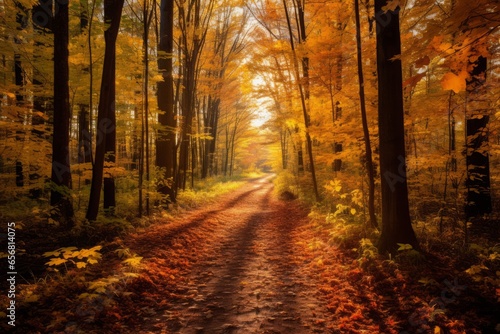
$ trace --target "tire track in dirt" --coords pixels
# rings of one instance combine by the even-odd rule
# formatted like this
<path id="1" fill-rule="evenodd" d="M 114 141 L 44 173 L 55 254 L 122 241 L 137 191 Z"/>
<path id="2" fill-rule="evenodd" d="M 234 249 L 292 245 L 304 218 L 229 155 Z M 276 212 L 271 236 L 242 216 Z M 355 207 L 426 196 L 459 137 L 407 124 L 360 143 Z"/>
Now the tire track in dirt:
<path id="1" fill-rule="evenodd" d="M 192 266 L 185 280 L 185 285 L 178 288 L 185 293 L 186 297 L 171 301 L 168 307 L 159 310 L 148 318 L 139 331 L 143 333 L 179 333 L 184 334 L 207 333 L 211 334 L 226 333 L 325 333 L 325 302 L 318 297 L 317 289 L 307 276 L 305 262 L 296 245 L 295 235 L 300 227 L 307 223 L 307 212 L 293 202 L 282 202 L 272 196 L 272 185 L 267 177 L 246 186 L 252 188 L 236 198 L 227 200 L 223 210 L 213 210 L 207 213 L 209 218 L 217 220 L 217 226 L 207 235 L 208 243 L 204 248 L 210 250 L 206 255 Z M 201 227 L 206 222 L 198 217 L 196 225 Z M 192 222 L 187 221 L 183 226 L 191 226 Z"/>

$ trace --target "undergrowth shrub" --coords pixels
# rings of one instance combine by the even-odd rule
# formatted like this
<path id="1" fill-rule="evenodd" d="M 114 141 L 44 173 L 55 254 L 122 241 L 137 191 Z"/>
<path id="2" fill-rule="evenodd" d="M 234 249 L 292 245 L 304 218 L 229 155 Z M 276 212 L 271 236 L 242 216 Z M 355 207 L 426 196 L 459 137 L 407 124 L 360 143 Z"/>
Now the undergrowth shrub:
<path id="1" fill-rule="evenodd" d="M 360 239 L 366 236 L 366 232 L 364 227 L 361 223 L 357 222 L 347 221 L 343 219 L 335 219 L 335 223 L 331 224 L 329 235 L 329 243 L 339 246 L 345 249 L 352 249 L 356 247 Z"/>
<path id="2" fill-rule="evenodd" d="M 237 189 L 243 185 L 244 181 L 235 181 L 230 178 L 225 180 L 218 178 L 207 178 L 209 179 L 197 181 L 194 189 L 188 189 L 178 192 L 176 208 L 189 209 L 200 207 L 214 202 L 218 196 L 228 193 Z"/>
<path id="3" fill-rule="evenodd" d="M 280 198 L 284 196 L 293 197 L 300 197 L 300 192 L 299 188 L 297 184 L 297 180 L 293 173 L 287 170 L 285 170 L 278 173 L 276 177 L 273 179 L 274 189 L 275 195 Z"/>
<path id="4" fill-rule="evenodd" d="M 483 285 L 485 288 L 494 290 L 497 298 L 500 302 L 500 244 L 497 244 L 490 247 L 472 243 L 469 247 L 470 252 L 476 256 L 476 263 L 472 265 L 467 269 L 465 271 L 473 280 Z"/>
<path id="5" fill-rule="evenodd" d="M 106 240 L 110 241 L 115 238 L 115 237 L 133 229 L 134 227 L 132 223 L 129 219 L 113 216 L 99 215 L 96 220 L 97 221 L 90 222 L 86 220 L 82 221 L 78 221 L 72 231 L 72 236 L 88 243 L 97 242 Z"/>
<path id="6" fill-rule="evenodd" d="M 337 211 L 333 212 L 324 212 L 322 208 L 316 205 L 310 212 L 309 217 L 313 222 L 316 229 L 324 230 L 328 235 L 328 242 L 330 245 L 339 247 L 348 250 L 357 249 L 358 243 L 362 238 L 373 237 L 377 234 L 377 232 L 367 228 L 357 214 L 353 211 L 345 213 L 342 207 L 338 207 Z"/>
<path id="7" fill-rule="evenodd" d="M 409 244 L 404 244 L 398 243 L 399 247 L 396 254 L 394 258 L 396 262 L 408 266 L 418 266 L 424 263 L 425 259 L 422 253 L 416 250 Z"/>
<path id="8" fill-rule="evenodd" d="M 267 174 L 255 166 L 250 166 L 249 168 L 241 172 L 240 174 L 236 175 L 236 177 L 251 179 L 263 177 Z"/>
<path id="9" fill-rule="evenodd" d="M 334 217 L 349 215 L 360 218 L 364 215 L 364 196 L 363 192 L 359 189 L 352 189 L 345 187 L 340 180 L 334 179 L 324 186 L 327 194 L 327 202 L 329 203 L 331 215 L 332 213 Z"/>
<path id="10" fill-rule="evenodd" d="M 44 253 L 43 256 L 52 258 L 45 264 L 50 267 L 56 267 L 63 264 L 67 272 L 69 264 L 79 269 L 88 267 L 86 265 L 92 265 L 97 263 L 102 256 L 100 252 L 99 252 L 102 248 L 102 246 L 96 246 L 89 249 L 80 249 L 73 247 L 68 247 L 60 248 L 54 251 Z"/>
<path id="11" fill-rule="evenodd" d="M 359 241 L 359 245 L 358 254 L 359 252 L 358 262 L 361 268 L 366 269 L 371 265 L 373 261 L 377 259 L 378 255 L 379 255 L 378 250 L 373 244 L 371 240 L 367 238 L 363 238 Z"/>
<path id="12" fill-rule="evenodd" d="M 133 253 L 127 248 L 118 248 L 112 253 L 121 260 L 122 266 L 111 275 L 106 277 L 96 277 L 95 272 L 91 265 L 110 260 L 109 256 L 103 260 L 100 252 L 103 247 L 99 245 L 88 249 L 79 249 L 75 247 L 65 247 L 43 254 L 50 259 L 46 264 L 56 275 L 51 276 L 49 281 L 38 282 L 29 288 L 23 289 L 23 305 L 36 302 L 41 298 L 46 304 L 48 300 L 61 299 L 76 306 L 55 311 L 47 328 L 58 332 L 62 330 L 73 332 L 78 328 L 79 322 L 90 323 L 96 321 L 117 304 L 118 299 L 131 295 L 127 290 L 128 283 L 139 276 L 138 272 L 142 268 L 141 257 Z M 76 296 L 74 300 L 70 301 L 71 296 Z"/>
<path id="13" fill-rule="evenodd" d="M 39 224 L 43 222 L 47 222 L 47 220 L 50 215 L 50 209 L 49 200 L 45 198 L 36 199 L 36 200 L 25 197 L 19 197 L 14 200 L 4 201 L 0 204 L 0 218 L 4 221 L 26 221 L 35 224 Z"/>

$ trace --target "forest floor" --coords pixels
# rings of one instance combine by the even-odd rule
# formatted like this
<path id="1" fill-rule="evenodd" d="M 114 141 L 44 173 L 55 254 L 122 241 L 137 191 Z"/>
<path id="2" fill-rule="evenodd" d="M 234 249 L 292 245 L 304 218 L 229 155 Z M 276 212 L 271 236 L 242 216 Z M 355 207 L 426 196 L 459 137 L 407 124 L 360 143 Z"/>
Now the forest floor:
<path id="1" fill-rule="evenodd" d="M 276 199 L 270 177 L 252 180 L 232 194 L 223 195 L 214 205 L 194 210 L 167 224 L 159 223 L 116 240 L 102 249 L 103 259 L 83 275 L 74 274 L 46 284 L 45 293 L 27 306 L 20 307 L 17 320 L 19 333 L 249 333 L 482 333 L 495 332 L 498 308 L 494 296 L 483 296 L 459 272 L 437 260 L 406 271 L 393 261 L 374 260 L 373 266 L 362 265 L 355 251 L 347 252 L 332 245 L 323 231 L 311 224 L 307 209 L 295 201 Z M 130 264 L 142 257 L 139 265 L 127 266 L 116 254 L 132 254 Z"/>

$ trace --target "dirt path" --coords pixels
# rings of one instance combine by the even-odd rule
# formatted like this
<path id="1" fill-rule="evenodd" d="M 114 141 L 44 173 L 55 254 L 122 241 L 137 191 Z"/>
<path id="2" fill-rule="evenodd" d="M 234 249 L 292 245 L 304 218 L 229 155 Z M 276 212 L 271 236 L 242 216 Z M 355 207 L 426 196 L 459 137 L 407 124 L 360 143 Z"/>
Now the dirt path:
<path id="1" fill-rule="evenodd" d="M 156 305 L 144 311 L 143 324 L 138 326 L 137 332 L 145 333 L 325 333 L 326 305 L 305 271 L 305 259 L 297 247 L 296 233 L 307 223 L 307 212 L 293 202 L 285 202 L 275 199 L 272 194 L 272 186 L 268 177 L 250 183 L 235 193 L 222 199 L 218 205 L 207 210 L 198 210 L 173 226 L 169 226 L 151 231 L 133 240 L 136 252 L 148 259 L 146 263 L 147 273 L 152 282 L 145 279 L 143 283 L 156 290 L 157 296 L 149 296 Z M 177 272 L 173 266 L 185 263 L 185 270 Z M 159 278 L 158 272 L 170 273 L 166 280 Z M 143 294 L 148 296 L 148 288 L 140 285 Z M 169 300 L 161 297 L 162 291 L 170 296 Z M 196 254 L 188 249 L 195 247 Z M 190 236 L 183 239 L 182 234 Z"/>
<path id="2" fill-rule="evenodd" d="M 352 245 L 340 249 L 332 242 L 329 228 L 309 222 L 307 209 L 301 208 L 297 201 L 282 201 L 275 198 L 270 177 L 251 181 L 233 193 L 223 196 L 214 204 L 188 213 L 172 222 L 161 221 L 137 233 L 118 238 L 104 247 L 102 260 L 84 275 L 73 275 L 69 272 L 58 280 L 53 280 L 39 300 L 20 310 L 18 333 L 85 334 L 147 334 L 151 333 L 210 334 L 233 333 L 256 334 L 298 334 L 321 333 L 329 334 L 492 333 L 497 323 L 497 304 L 493 298 L 488 301 L 478 293 L 459 271 L 454 272 L 443 261 L 416 266 L 405 266 L 411 271 L 399 270 L 403 266 L 395 261 L 361 257 L 356 241 L 344 240 Z M 126 266 L 117 254 L 127 252 L 143 258 L 140 268 Z M 432 278 L 435 284 L 423 285 L 421 278 Z"/>

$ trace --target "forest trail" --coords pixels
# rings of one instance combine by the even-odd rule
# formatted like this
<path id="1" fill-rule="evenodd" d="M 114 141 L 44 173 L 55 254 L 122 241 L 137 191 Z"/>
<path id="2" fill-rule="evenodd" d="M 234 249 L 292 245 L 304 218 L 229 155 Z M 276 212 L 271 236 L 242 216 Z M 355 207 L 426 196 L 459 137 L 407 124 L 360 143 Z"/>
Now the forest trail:
<path id="1" fill-rule="evenodd" d="M 307 211 L 295 203 L 277 200 L 272 193 L 273 187 L 269 177 L 251 181 L 237 192 L 224 197 L 215 207 L 198 210 L 171 225 L 160 226 L 131 240 L 135 252 L 144 257 L 147 275 L 152 281 L 144 282 L 145 286 L 136 286 L 157 305 L 144 306 L 137 311 L 144 314 L 144 322 L 135 329 L 141 333 L 324 333 L 326 322 L 326 305 L 307 273 L 305 254 L 297 247 L 299 231 L 308 223 Z M 186 270 L 174 273 L 172 265 L 188 264 Z M 170 278 L 164 276 L 169 272 L 174 280 L 180 275 L 184 276 L 171 285 Z M 168 293 L 170 301 L 165 294 L 162 302 L 161 293 Z M 195 244 L 184 244 L 190 238 Z M 191 234 L 198 233 L 199 239 Z M 182 248 L 186 253 L 183 257 Z"/>
<path id="2" fill-rule="evenodd" d="M 270 176 L 251 180 L 233 192 L 219 197 L 213 204 L 177 215 L 175 220 L 155 217 L 157 223 L 103 244 L 103 258 L 83 274 L 74 270 L 47 284 L 39 285 L 45 289 L 35 293 L 38 298 L 19 309 L 20 324 L 15 333 L 100 334 L 165 334 L 169 333 L 192 334 L 307 334 L 311 333 L 340 334 L 388 334 L 431 333 L 469 334 L 494 333 L 498 322 L 498 305 L 494 298 L 485 299 L 461 273 L 440 260 L 418 265 L 404 265 L 366 255 L 374 246 L 358 246 L 358 239 L 345 239 L 330 226 L 319 225 L 308 216 L 309 210 L 297 201 L 284 201 L 276 198 Z M 135 261 L 135 265 L 127 265 L 128 260 Z M 35 290 L 35 284 L 26 286 Z"/>

